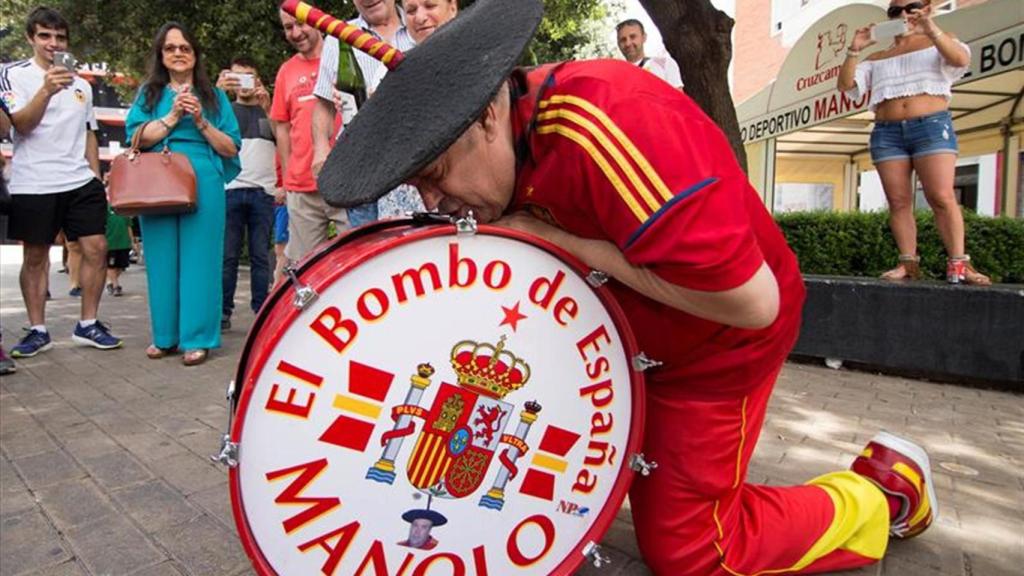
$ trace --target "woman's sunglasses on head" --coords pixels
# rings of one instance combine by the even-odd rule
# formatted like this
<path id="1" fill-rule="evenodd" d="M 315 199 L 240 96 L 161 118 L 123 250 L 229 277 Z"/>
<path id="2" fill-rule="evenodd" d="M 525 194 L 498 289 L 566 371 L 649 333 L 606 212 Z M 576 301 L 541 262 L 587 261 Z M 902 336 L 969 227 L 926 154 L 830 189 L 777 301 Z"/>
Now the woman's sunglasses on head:
<path id="1" fill-rule="evenodd" d="M 902 6 L 890 6 L 887 10 L 887 15 L 889 19 L 899 18 L 904 12 L 909 13 L 915 10 L 922 10 L 925 6 L 925 2 L 912 2 Z"/>

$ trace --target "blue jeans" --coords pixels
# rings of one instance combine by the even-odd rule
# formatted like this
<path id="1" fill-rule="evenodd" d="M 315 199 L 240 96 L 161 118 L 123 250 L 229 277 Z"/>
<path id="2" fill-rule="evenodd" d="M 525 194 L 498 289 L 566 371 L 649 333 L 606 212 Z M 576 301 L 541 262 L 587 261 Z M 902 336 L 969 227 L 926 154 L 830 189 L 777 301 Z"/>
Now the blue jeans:
<path id="1" fill-rule="evenodd" d="M 248 237 L 248 250 L 250 262 L 251 296 L 251 307 L 254 312 L 258 311 L 267 297 L 270 281 L 269 255 L 271 230 L 274 222 L 274 198 L 261 188 L 238 188 L 226 190 L 226 222 L 222 281 L 223 287 L 223 315 L 230 316 L 234 308 L 234 298 L 237 281 L 239 259 L 244 235 Z"/>
<path id="2" fill-rule="evenodd" d="M 355 228 L 378 220 L 378 206 L 376 201 L 367 203 L 347 209 L 347 213 L 350 227 Z"/>

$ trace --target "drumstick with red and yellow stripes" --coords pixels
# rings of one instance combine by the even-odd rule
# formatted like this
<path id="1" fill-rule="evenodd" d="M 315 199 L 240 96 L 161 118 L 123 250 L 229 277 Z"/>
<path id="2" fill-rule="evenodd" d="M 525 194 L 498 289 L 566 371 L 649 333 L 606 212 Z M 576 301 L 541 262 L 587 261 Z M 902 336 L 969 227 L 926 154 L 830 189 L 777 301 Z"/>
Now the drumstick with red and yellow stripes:
<path id="1" fill-rule="evenodd" d="M 378 59 L 390 70 L 394 70 L 404 60 L 404 54 L 399 50 L 358 27 L 351 25 L 328 14 L 319 9 L 299 0 L 287 0 L 280 5 L 282 10 L 292 15 L 301 23 L 310 25 L 327 34 L 334 36 L 340 40 Z"/>

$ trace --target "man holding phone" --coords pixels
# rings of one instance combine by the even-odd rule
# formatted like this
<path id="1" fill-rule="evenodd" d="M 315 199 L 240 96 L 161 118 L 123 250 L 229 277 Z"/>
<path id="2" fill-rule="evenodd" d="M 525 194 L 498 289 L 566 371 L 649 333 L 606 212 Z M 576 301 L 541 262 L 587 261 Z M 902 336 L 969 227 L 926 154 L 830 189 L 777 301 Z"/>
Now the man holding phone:
<path id="1" fill-rule="evenodd" d="M 10 351 L 13 357 L 31 357 L 52 347 L 52 340 L 45 324 L 49 247 L 62 229 L 69 241 L 79 241 L 83 254 L 80 276 L 82 290 L 81 319 L 74 328 L 72 339 L 77 343 L 104 349 L 119 348 L 122 343 L 96 317 L 104 282 L 107 250 L 105 231 L 107 206 L 104 186 L 98 177 L 100 169 L 95 116 L 90 85 L 74 73 L 74 58 L 66 54 L 69 37 L 69 24 L 57 11 L 40 6 L 30 13 L 26 26 L 26 37 L 34 52 L 33 58 L 9 65 L 0 76 L 0 95 L 11 112 L 14 148 L 11 182 L 11 238 L 23 242 L 24 257 L 20 275 L 20 285 L 31 327 L 29 333 Z"/>
<path id="2" fill-rule="evenodd" d="M 242 140 L 239 157 L 242 169 L 237 177 L 226 185 L 226 224 L 222 284 L 223 295 L 221 330 L 230 329 L 243 238 L 247 237 L 250 260 L 251 297 L 250 305 L 253 312 L 258 311 L 267 297 L 270 284 L 269 248 L 271 228 L 275 221 L 275 194 L 284 194 L 276 188 L 277 178 L 275 168 L 275 143 L 268 117 L 272 99 L 259 78 L 255 63 L 249 58 L 241 56 L 233 59 L 230 69 L 221 71 L 217 83 L 218 87 L 235 96 L 232 108 L 238 122 Z"/>

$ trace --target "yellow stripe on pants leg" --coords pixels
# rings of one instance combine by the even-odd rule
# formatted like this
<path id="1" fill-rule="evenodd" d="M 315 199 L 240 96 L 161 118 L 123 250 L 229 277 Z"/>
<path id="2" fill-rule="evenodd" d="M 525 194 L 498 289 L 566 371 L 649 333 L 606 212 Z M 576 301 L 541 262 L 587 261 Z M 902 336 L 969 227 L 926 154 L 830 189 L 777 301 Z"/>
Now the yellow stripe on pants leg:
<path id="1" fill-rule="evenodd" d="M 888 543 L 889 509 L 886 499 L 881 490 L 864 477 L 851 471 L 842 471 L 823 475 L 807 483 L 824 489 L 833 501 L 835 512 L 831 525 L 792 569 L 800 570 L 837 549 L 846 550 L 867 558 L 878 560 L 884 555 Z"/>

